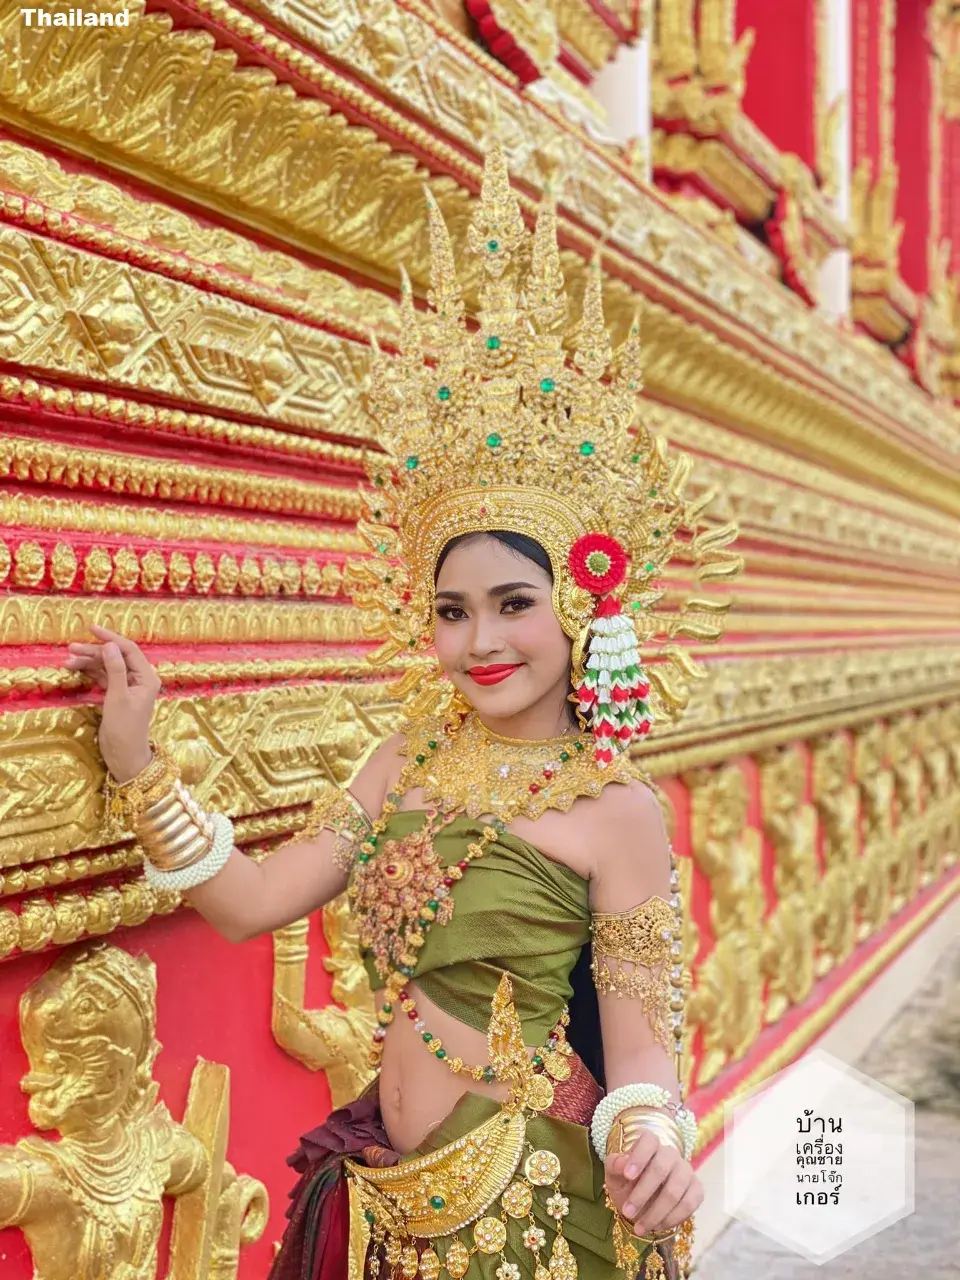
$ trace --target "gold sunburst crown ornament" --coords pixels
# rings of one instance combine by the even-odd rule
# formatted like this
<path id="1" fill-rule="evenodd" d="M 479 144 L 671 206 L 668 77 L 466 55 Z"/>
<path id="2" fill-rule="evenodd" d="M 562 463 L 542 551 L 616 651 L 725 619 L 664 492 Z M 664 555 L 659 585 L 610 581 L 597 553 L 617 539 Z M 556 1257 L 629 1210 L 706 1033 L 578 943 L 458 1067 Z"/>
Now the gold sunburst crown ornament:
<path id="1" fill-rule="evenodd" d="M 562 629 L 574 641 L 572 680 L 581 723 L 592 727 L 601 764 L 649 730 L 655 718 L 676 720 L 688 700 L 686 679 L 701 673 L 689 654 L 673 642 L 679 637 L 716 640 L 729 600 L 690 599 L 675 608 L 656 609 L 666 593 L 660 577 L 679 545 L 694 563 L 697 581 L 731 578 L 741 569 L 741 557 L 727 550 L 737 527 L 700 528 L 707 497 L 691 503 L 682 497 L 691 463 L 652 435 L 639 414 L 642 367 L 638 325 L 614 353 L 603 318 L 599 261 L 590 268 L 579 320 L 567 344 L 567 301 L 557 242 L 555 204 L 546 196 L 531 234 L 512 191 L 502 150 L 494 148 L 486 159 L 481 195 L 467 233 L 467 248 L 479 268 L 477 323 L 468 320 L 448 230 L 433 198 L 427 193 L 432 269 L 427 312 L 417 312 L 408 279 L 402 279 L 402 350 L 392 359 L 375 347 L 368 404 L 385 451 L 370 464 L 369 518 L 359 524 L 373 555 L 350 569 L 355 602 L 373 614 L 369 632 L 385 638 L 373 661 L 388 662 L 403 654 L 416 658 L 398 689 L 402 697 L 419 690 L 417 710 L 427 710 L 441 673 L 431 657 L 435 565 L 446 543 L 461 534 L 501 530 L 527 535 L 545 548 L 553 569 L 553 605 Z M 638 646 L 659 645 L 642 667 Z"/>

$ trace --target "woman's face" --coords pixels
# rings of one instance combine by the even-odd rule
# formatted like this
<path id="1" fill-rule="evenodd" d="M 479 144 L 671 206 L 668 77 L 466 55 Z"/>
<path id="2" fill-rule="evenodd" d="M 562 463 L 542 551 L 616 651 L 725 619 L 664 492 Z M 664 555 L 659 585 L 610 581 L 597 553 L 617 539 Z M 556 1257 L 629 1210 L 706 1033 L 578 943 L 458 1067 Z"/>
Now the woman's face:
<path id="1" fill-rule="evenodd" d="M 535 563 L 490 536 L 483 535 L 458 544 L 445 558 L 436 583 L 435 647 L 442 668 L 486 722 L 503 721 L 553 702 L 557 707 L 559 732 L 569 722 L 565 699 L 570 690 L 571 642 L 561 628 L 552 606 L 550 576 Z"/>

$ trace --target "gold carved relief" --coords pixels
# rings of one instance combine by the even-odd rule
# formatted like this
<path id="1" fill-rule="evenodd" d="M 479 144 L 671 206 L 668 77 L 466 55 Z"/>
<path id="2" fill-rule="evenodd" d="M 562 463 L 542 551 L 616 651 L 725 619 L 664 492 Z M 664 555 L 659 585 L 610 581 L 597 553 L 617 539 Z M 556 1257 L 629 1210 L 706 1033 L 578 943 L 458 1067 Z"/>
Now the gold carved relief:
<path id="1" fill-rule="evenodd" d="M 236 300 L 0 225 L 0 296 L 7 300 L 0 340 L 0 359 L 13 360 L 49 374 L 71 374 L 112 386 L 139 390 L 286 423 L 311 431 L 370 440 L 375 433 L 354 388 L 366 379 L 367 347 L 282 317 L 266 314 Z M 88 38 L 89 28 L 68 37 L 79 44 Z M 234 472 L 237 483 L 253 479 Z M 0 12 L 0 51 L 3 27 Z"/>
<path id="2" fill-rule="evenodd" d="M 892 771 L 887 767 L 887 732 L 885 723 L 877 722 L 854 732 L 855 749 L 854 760 L 855 775 L 860 793 L 861 841 L 857 897 L 859 913 L 858 941 L 862 941 L 885 925 L 891 913 L 891 881 L 895 873 L 893 865 L 897 848 L 893 838 L 893 810 L 894 780 Z"/>
<path id="3" fill-rule="evenodd" d="M 915 896 L 919 886 L 920 854 L 924 841 L 924 832 L 930 816 L 924 805 L 924 772 L 922 758 L 918 752 L 919 722 L 914 715 L 909 714 L 891 721 L 888 736 L 889 758 L 893 776 L 895 809 L 894 846 L 891 862 L 891 912 L 898 911 Z"/>
<path id="4" fill-rule="evenodd" d="M 814 924 L 819 886 L 819 870 L 816 853 L 816 810 L 804 799 L 806 782 L 806 756 L 797 745 L 761 754 L 760 767 L 761 800 L 764 828 L 774 850 L 774 886 L 777 902 L 766 926 L 764 970 L 769 979 L 764 1021 L 771 1023 L 778 1021 L 791 1005 L 802 1003 L 812 988 L 815 978 L 815 951 Z"/>
<path id="5" fill-rule="evenodd" d="M 817 741 L 812 748 L 813 765 L 812 794 L 819 816 L 822 839 L 823 874 L 821 878 L 816 928 L 818 950 L 816 974 L 822 977 L 851 954 L 856 945 L 856 897 L 859 857 L 859 790 L 852 779 L 853 748 L 850 736 L 842 731 Z"/>
<path id="6" fill-rule="evenodd" d="M 761 872 L 761 833 L 748 824 L 749 801 L 746 777 L 739 766 L 730 764 L 713 771 L 699 770 L 685 776 L 691 799 L 690 837 L 693 858 L 709 885 L 709 917 L 714 946 L 694 974 L 694 986 L 688 1006 L 688 1022 L 701 1031 L 701 1051 L 696 1086 L 707 1085 L 727 1063 L 743 1058 L 763 1028 L 763 981 L 761 970 L 763 951 L 765 900 Z"/>
<path id="7" fill-rule="evenodd" d="M 31 1135 L 0 1149 L 0 1226 L 19 1226 L 28 1241 L 38 1277 L 48 1280 L 155 1280 L 164 1196 L 176 1197 L 170 1273 L 180 1280 L 235 1280 L 240 1245 L 260 1238 L 267 1222 L 267 1193 L 261 1183 L 234 1171 L 225 1159 L 229 1122 L 229 1068 L 201 1061 L 194 1072 L 184 1122 L 178 1123 L 158 1100 L 152 1067 L 160 1047 L 156 1040 L 156 976 L 152 961 L 101 943 L 64 956 L 22 995 L 20 1009 L 21 1034 L 31 1068 L 21 1083 L 29 1098 L 30 1121 L 39 1129 L 59 1132 L 59 1142 Z"/>

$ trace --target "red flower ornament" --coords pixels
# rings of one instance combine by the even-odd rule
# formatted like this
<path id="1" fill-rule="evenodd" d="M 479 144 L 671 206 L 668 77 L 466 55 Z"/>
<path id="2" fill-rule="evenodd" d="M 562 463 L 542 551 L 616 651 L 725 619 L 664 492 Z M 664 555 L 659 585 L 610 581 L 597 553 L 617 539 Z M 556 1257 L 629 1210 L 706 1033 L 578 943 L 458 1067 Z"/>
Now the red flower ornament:
<path id="1" fill-rule="evenodd" d="M 627 567 L 627 554 L 622 545 L 613 537 L 599 533 L 590 533 L 579 538 L 570 549 L 568 560 L 569 569 L 577 585 L 597 597 L 612 591 L 625 580 Z"/>

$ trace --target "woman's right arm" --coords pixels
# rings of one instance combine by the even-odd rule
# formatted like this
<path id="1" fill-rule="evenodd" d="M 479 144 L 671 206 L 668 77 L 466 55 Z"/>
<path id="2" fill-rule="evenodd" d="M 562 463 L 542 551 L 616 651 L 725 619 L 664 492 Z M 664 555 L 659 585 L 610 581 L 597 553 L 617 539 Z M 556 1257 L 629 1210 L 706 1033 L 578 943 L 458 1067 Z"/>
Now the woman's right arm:
<path id="1" fill-rule="evenodd" d="M 277 929 L 326 904 L 346 889 L 348 875 L 337 867 L 333 857 L 334 833 L 322 829 L 318 835 L 285 846 L 258 864 L 234 847 L 223 867 L 210 880 L 185 892 L 188 902 L 225 938 L 238 942 Z M 150 761 L 149 730 L 160 682 L 155 671 L 134 641 L 96 625 L 97 644 L 72 643 L 65 666 L 83 672 L 105 691 L 98 743 L 111 775 L 121 784 L 140 773 Z M 372 821 L 380 814 L 384 798 L 400 769 L 397 748 L 402 738 L 398 733 L 380 745 L 351 782 L 349 790 Z"/>
<path id="2" fill-rule="evenodd" d="M 335 835 L 324 829 L 317 836 L 285 846 L 261 862 L 255 862 L 234 848 L 223 868 L 213 878 L 184 894 L 188 902 L 224 937 L 236 943 L 280 928 L 325 905 L 346 889 L 348 876 L 336 866 L 332 854 Z M 373 822 L 380 812 L 402 735 L 395 735 L 380 746 L 352 780 L 349 790 Z"/>

